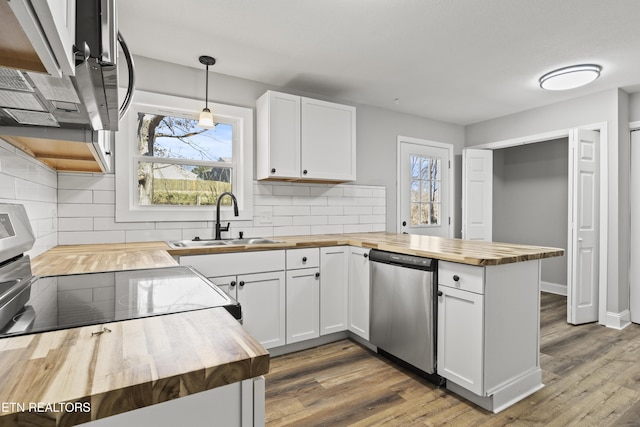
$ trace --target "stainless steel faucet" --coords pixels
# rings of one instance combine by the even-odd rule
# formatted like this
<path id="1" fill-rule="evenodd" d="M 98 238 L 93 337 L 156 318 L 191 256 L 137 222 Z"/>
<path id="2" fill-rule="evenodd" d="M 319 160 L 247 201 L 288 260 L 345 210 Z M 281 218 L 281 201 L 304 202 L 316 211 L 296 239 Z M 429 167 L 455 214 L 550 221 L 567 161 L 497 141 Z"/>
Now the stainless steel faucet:
<path id="1" fill-rule="evenodd" d="M 221 240 L 221 232 L 224 231 L 226 232 L 229 231 L 230 223 L 228 222 L 226 226 L 222 227 L 220 223 L 220 204 L 223 197 L 228 195 L 232 198 L 232 202 L 234 210 L 234 216 L 239 216 L 237 201 L 236 197 L 230 192 L 224 192 L 218 196 L 216 207 L 216 213 L 215 236 L 215 240 Z"/>

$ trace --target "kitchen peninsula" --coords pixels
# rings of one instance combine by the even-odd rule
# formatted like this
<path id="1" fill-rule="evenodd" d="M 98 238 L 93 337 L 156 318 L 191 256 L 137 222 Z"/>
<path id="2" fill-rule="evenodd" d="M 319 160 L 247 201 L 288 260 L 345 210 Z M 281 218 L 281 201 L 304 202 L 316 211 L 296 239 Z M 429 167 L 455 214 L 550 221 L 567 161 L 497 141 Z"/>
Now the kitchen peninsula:
<path id="1" fill-rule="evenodd" d="M 539 364 L 539 263 L 541 259 L 563 255 L 563 249 L 481 242 L 387 233 L 357 233 L 340 235 L 277 237 L 279 243 L 250 246 L 173 249 L 163 242 L 93 245 L 59 246 L 35 258 L 32 263 L 35 275 L 47 275 L 157 267 L 175 264 L 174 257 L 227 253 L 284 250 L 339 246 L 371 248 L 440 259 L 439 290 L 443 291 L 443 301 L 475 301 L 474 310 L 481 306 L 480 318 L 463 320 L 461 331 L 453 329 L 439 330 L 439 340 L 446 336 L 454 341 L 438 342 L 439 354 L 448 364 L 439 367 L 449 380 L 447 388 L 492 411 L 498 411 L 542 387 Z M 123 350 L 119 363 L 113 360 L 115 352 L 82 336 L 96 328 L 87 327 L 0 340 L 0 360 L 2 383 L 0 400 L 6 402 L 92 402 L 90 414 L 75 414 L 79 419 L 56 419 L 56 414 L 3 413 L 0 420 L 18 420 L 23 416 L 37 416 L 39 425 L 73 425 L 142 407 L 261 375 L 267 372 L 269 354 L 223 309 L 206 310 L 115 323 L 108 326 L 114 333 L 108 339 L 123 340 L 117 345 L 131 344 L 129 359 Z M 456 333 L 467 333 L 467 325 L 475 335 L 470 352 L 439 353 L 450 345 L 455 350 L 461 342 Z M 461 305 L 447 305 L 439 311 L 456 315 L 456 309 L 470 304 L 466 302 Z M 151 345 L 154 338 L 173 341 L 171 347 Z M 146 349 L 136 349 L 135 342 L 146 342 Z M 24 378 L 37 378 L 37 386 L 27 383 Z M 469 372 L 468 360 L 476 370 Z M 527 357 L 518 357 L 517 352 L 525 352 Z M 438 328 L 447 324 L 446 316 Z M 178 331 L 192 331 L 188 334 L 170 332 Z M 125 340 L 137 336 L 141 341 Z M 463 279 L 454 282 L 453 274 Z M 152 336 L 144 336 L 149 330 L 154 332 Z"/>

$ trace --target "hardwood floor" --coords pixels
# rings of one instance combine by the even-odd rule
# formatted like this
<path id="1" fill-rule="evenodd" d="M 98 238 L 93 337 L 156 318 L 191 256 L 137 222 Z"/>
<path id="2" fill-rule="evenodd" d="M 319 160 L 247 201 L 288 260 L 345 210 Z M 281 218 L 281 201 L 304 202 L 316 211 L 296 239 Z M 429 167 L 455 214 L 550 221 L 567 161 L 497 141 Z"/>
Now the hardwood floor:
<path id="1" fill-rule="evenodd" d="M 492 414 L 445 390 L 441 389 L 357 344 L 346 340 L 272 359 L 270 372 L 266 377 L 266 410 L 267 426 L 470 426 L 640 426 L 640 325 L 632 325 L 620 331 L 593 324 L 573 326 L 566 323 L 566 298 L 551 294 L 542 294 L 541 315 L 541 363 L 545 388 L 498 414 Z"/>

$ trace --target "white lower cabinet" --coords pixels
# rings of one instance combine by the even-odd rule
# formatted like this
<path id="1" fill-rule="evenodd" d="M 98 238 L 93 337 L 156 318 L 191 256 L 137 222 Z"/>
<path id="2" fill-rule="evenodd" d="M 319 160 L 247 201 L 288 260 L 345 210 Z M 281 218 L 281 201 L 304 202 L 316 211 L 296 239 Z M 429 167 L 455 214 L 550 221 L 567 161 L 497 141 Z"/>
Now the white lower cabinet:
<path id="1" fill-rule="evenodd" d="M 369 341 L 369 310 L 370 306 L 369 263 L 369 249 L 357 247 L 350 247 L 349 256 L 349 269 L 348 326 L 348 330 Z"/>
<path id="2" fill-rule="evenodd" d="M 266 349 L 286 345 L 286 311 L 285 250 L 273 251 L 196 255 L 180 257 L 180 264 L 192 266 L 206 276 L 215 284 L 224 290 L 241 304 L 243 319 L 243 327 Z"/>
<path id="3" fill-rule="evenodd" d="M 318 268 L 308 268 L 299 270 L 287 271 L 286 284 L 286 343 L 290 344 L 319 337 L 319 278 L 320 274 Z"/>
<path id="4" fill-rule="evenodd" d="M 208 427 L 212 425 L 230 427 L 252 427 L 265 426 L 265 381 L 264 376 L 258 377 L 230 384 L 168 401 L 86 423 L 89 427 L 115 427 L 144 426 L 171 427 L 181 425 L 192 427 Z"/>
<path id="5" fill-rule="evenodd" d="M 229 295 L 241 304 L 243 319 L 243 327 L 266 349 L 284 345 L 286 341 L 285 334 L 286 329 L 285 322 L 285 298 L 286 292 L 284 271 L 233 276 L 210 277 L 209 279 Z"/>
<path id="6" fill-rule="evenodd" d="M 291 344 L 319 337 L 320 275 L 319 267 L 320 261 L 320 255 L 319 248 L 287 249 L 286 254 L 286 344 Z"/>
<path id="7" fill-rule="evenodd" d="M 483 394 L 483 344 L 483 295 L 444 286 L 439 286 L 438 323 L 439 327 L 437 349 L 438 373 L 449 380 L 453 381 L 478 395 Z"/>
<path id="8" fill-rule="evenodd" d="M 320 248 L 320 335 L 325 335 L 337 332 L 347 331 L 348 327 L 348 300 L 349 266 L 349 246 L 338 246 Z"/>
<path id="9" fill-rule="evenodd" d="M 539 259 L 495 266 L 473 266 L 443 261 L 439 261 L 438 280 L 437 373 L 447 379 L 447 388 L 486 409 L 496 413 L 543 387 L 539 358 L 539 338 L 540 264 Z"/>

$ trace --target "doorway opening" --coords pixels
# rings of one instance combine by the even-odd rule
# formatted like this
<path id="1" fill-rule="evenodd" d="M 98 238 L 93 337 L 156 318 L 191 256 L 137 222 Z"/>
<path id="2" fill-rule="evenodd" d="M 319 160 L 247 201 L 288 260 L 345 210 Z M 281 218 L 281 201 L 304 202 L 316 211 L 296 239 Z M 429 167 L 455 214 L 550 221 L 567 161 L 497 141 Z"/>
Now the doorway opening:
<path id="1" fill-rule="evenodd" d="M 486 157 L 486 152 L 491 152 L 491 163 L 497 150 L 568 138 L 567 172 L 568 203 L 560 203 L 568 207 L 566 215 L 557 214 L 567 226 L 567 232 L 560 232 L 566 243 L 557 246 L 566 248 L 566 275 L 567 319 L 569 323 L 577 324 L 598 321 L 602 324 L 607 324 L 606 303 L 606 287 L 607 267 L 606 263 L 607 221 L 607 204 L 599 202 L 607 199 L 607 123 L 593 125 L 474 146 L 463 150 L 463 239 L 469 238 L 464 231 L 473 229 L 476 234 L 483 236 L 482 240 L 495 240 L 491 229 L 494 225 L 493 198 L 493 172 L 475 177 L 465 171 L 474 169 L 472 163 L 464 161 L 465 157 Z M 552 280 L 542 278 L 543 282 L 548 281 L 546 290 L 562 293 L 562 280 Z M 481 188 L 492 188 L 481 196 L 470 196 L 470 188 L 479 188 L 478 182 L 484 184 Z M 490 219 L 474 223 L 466 212 L 485 212 L 482 217 Z M 559 262 L 552 270 L 551 277 L 560 277 L 558 272 L 563 270 Z M 538 201 L 528 208 L 541 215 L 537 207 L 545 202 Z M 496 220 L 498 228 L 505 218 Z M 517 223 L 520 228 L 530 225 Z M 502 211 L 508 211 L 507 207 L 501 206 Z M 506 216 L 510 222 L 516 219 Z M 531 240 L 520 243 L 532 244 Z M 499 240 L 511 240 L 507 237 Z M 474 205 L 478 200 L 481 205 Z"/>
<path id="2" fill-rule="evenodd" d="M 566 248 L 568 240 L 568 230 L 569 146 L 568 137 L 557 139 L 493 150 L 493 241 L 541 246 Z M 567 256 L 542 259 L 541 268 L 541 291 L 567 296 Z"/>

